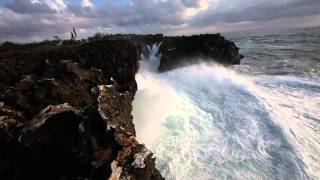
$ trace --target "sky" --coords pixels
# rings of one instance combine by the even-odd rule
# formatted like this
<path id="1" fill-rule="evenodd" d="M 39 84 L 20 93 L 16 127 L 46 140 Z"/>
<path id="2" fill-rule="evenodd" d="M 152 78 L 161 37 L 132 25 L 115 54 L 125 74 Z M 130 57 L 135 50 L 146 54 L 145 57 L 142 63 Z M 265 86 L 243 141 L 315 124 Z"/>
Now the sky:
<path id="1" fill-rule="evenodd" d="M 21 42 L 39 41 L 52 38 L 54 36 L 58 36 L 62 39 L 69 38 L 72 27 L 75 27 L 80 38 L 85 38 L 96 33 L 137 33 L 141 34 L 156 33 L 162 33 L 166 35 L 186 35 L 204 33 L 209 33 L 276 28 L 288 28 L 320 26 L 320 0 L 0 0 L 0 42 L 8 41 Z"/>

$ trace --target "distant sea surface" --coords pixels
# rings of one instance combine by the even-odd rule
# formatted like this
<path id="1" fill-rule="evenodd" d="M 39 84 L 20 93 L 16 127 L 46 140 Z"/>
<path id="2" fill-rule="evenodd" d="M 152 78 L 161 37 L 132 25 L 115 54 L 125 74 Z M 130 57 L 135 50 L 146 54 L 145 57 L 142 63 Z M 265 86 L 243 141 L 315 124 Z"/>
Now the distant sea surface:
<path id="1" fill-rule="evenodd" d="M 182 68 L 160 74 L 155 70 L 160 61 L 156 55 L 158 47 L 154 46 L 149 50 L 155 55 L 142 61 L 140 70 L 136 77 L 139 89 L 134 101 L 133 113 L 138 139 L 155 153 L 157 167 L 166 179 L 197 179 L 264 180 L 281 179 L 285 180 L 320 179 L 320 28 L 310 28 L 308 29 L 286 30 L 267 32 L 240 32 L 223 34 L 226 38 L 235 42 L 244 56 L 241 64 L 226 68 L 215 64 L 200 64 Z"/>
<path id="2" fill-rule="evenodd" d="M 240 51 L 245 57 L 241 63 L 239 71 L 253 75 L 286 75 L 304 77 L 315 77 L 319 78 L 320 74 L 320 28 L 309 28 L 307 29 L 302 29 L 273 31 L 268 33 L 264 32 L 243 32 L 229 33 L 225 35 L 227 39 L 234 41 L 240 49 Z"/>

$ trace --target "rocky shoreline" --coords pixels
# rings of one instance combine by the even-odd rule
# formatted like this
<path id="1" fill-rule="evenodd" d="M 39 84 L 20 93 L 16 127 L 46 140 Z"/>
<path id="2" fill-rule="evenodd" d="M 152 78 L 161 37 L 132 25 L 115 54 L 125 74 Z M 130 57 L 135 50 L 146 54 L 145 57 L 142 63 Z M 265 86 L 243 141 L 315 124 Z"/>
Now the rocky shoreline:
<path id="1" fill-rule="evenodd" d="M 200 35 L 187 36 L 169 37 L 164 37 L 160 49 L 162 56 L 159 68 L 160 72 L 171 70 L 178 67 L 199 63 L 199 58 L 202 61 L 219 63 L 223 65 L 229 65 L 240 64 L 240 60 L 244 57 L 239 54 L 239 48 L 231 41 L 227 40 L 219 34 L 202 34 Z"/>
<path id="2" fill-rule="evenodd" d="M 0 48 L 0 113 L 0 179 L 53 179 L 164 179 L 155 167 L 155 157 L 144 145 L 139 143 L 135 137 L 135 130 L 131 115 L 133 98 L 137 90 L 135 75 L 138 71 L 139 65 L 138 61 L 141 53 L 145 53 L 146 46 L 161 41 L 162 45 L 160 51 L 162 55 L 159 71 L 163 72 L 177 67 L 196 62 L 191 60 L 195 57 L 201 57 L 228 65 L 240 63 L 239 49 L 230 41 L 226 40 L 218 34 L 212 35 L 205 35 L 186 37 L 165 37 L 161 35 L 118 35 L 93 37 L 85 41 L 65 41 L 61 43 L 56 41 L 46 41 L 41 43 L 20 45 L 5 42 Z"/>

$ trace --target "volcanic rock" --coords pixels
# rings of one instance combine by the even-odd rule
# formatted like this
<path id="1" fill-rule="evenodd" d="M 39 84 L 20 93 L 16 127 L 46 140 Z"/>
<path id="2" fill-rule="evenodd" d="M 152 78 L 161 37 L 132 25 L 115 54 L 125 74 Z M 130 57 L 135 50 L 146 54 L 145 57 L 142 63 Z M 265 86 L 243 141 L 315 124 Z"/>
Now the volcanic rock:
<path id="1" fill-rule="evenodd" d="M 162 55 L 159 68 L 158 68 L 160 72 L 171 70 L 178 67 L 195 64 L 201 61 L 209 62 L 213 62 L 225 65 L 229 65 L 240 64 L 240 60 L 244 57 L 239 54 L 239 48 L 231 41 L 227 40 L 219 34 L 202 34 L 200 35 L 187 36 L 173 37 L 164 37 L 161 44 L 160 51 Z"/>
<path id="2" fill-rule="evenodd" d="M 74 42 L 65 42 L 60 47 L 50 42 L 36 44 L 0 46 L 0 73 L 4 78 L 0 78 L 0 179 L 46 179 L 50 180 L 63 179 L 89 179 L 96 180 L 114 178 L 115 165 L 122 170 L 118 179 L 163 179 L 155 166 L 154 159 L 151 152 L 139 160 L 146 165 L 138 170 L 133 163 L 135 154 L 142 153 L 148 150 L 135 139 L 135 132 L 131 114 L 133 98 L 137 89 L 135 74 L 138 70 L 138 58 L 142 51 L 137 45 L 127 40 L 117 41 L 99 41 L 86 43 Z"/>

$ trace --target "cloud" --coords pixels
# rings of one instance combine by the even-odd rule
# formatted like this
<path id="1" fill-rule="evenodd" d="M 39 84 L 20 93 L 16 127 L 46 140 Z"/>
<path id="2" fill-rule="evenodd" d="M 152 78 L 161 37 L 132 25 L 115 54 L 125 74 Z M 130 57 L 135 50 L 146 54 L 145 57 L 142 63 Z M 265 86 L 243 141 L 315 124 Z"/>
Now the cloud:
<path id="1" fill-rule="evenodd" d="M 5 7 L 17 13 L 26 14 L 43 13 L 54 13 L 55 11 L 48 6 L 48 4 L 40 2 L 41 1 L 37 1 L 19 0 L 13 0 L 13 1 L 5 5 Z"/>
<path id="2" fill-rule="evenodd" d="M 234 23 L 244 21 L 265 21 L 274 20 L 280 18 L 292 18 L 310 16 L 320 14 L 320 0 L 296 0 L 276 1 L 272 0 L 268 1 L 262 1 L 256 2 L 253 0 L 247 0 L 246 4 L 242 5 L 235 3 L 231 6 L 222 9 L 222 5 L 226 4 L 226 2 L 218 4 L 218 6 L 214 7 L 216 9 L 209 9 L 196 15 L 190 23 L 191 25 L 202 26 L 206 26 L 214 24 L 225 23 Z"/>
<path id="3" fill-rule="evenodd" d="M 316 25 L 320 25 L 319 18 L 320 0 L 263 0 L 259 1 L 253 0 L 135 0 L 99 1 L 99 4 L 93 4 L 97 1 L 87 0 L 83 0 L 78 3 L 73 3 L 69 0 L 11 0 L 0 8 L 0 41 L 9 40 L 19 41 L 36 40 L 42 39 L 58 35 L 64 38 L 69 36 L 69 31 L 74 27 L 80 30 L 79 34 L 85 37 L 93 34 L 98 31 L 108 33 L 165 33 L 170 35 L 237 30 L 242 29 L 265 28 L 265 24 L 276 27 L 285 26 L 292 27 L 295 21 L 297 26 Z M 301 20 L 307 21 L 303 24 Z"/>
<path id="4" fill-rule="evenodd" d="M 200 11 L 207 10 L 209 6 L 208 0 L 198 0 L 197 3 L 197 5 L 195 6 L 187 6 L 187 7 L 184 12 L 184 17 L 191 17 L 199 13 Z"/>
<path id="5" fill-rule="evenodd" d="M 161 1 L 139 0 L 131 0 L 131 4 L 123 5 L 114 4 L 106 3 L 104 7 L 108 7 L 109 13 L 106 15 L 109 15 L 109 19 L 111 23 L 117 26 L 137 26 L 145 24 L 156 24 L 175 25 L 179 25 L 185 22 L 182 16 L 184 7 L 179 1 Z M 100 9 L 101 14 L 104 14 L 105 9 Z"/>
<path id="6" fill-rule="evenodd" d="M 65 4 L 64 0 L 44 0 L 45 3 L 49 5 L 52 9 L 59 11 L 66 9 L 67 5 Z"/>
<path id="7" fill-rule="evenodd" d="M 94 7 L 94 5 L 90 0 L 82 0 L 81 4 L 83 8 L 84 7 L 86 8 L 90 8 Z"/>
<path id="8" fill-rule="evenodd" d="M 199 6 L 200 5 L 200 1 L 198 0 L 181 0 L 182 3 L 187 7 L 191 8 L 195 8 Z"/>

